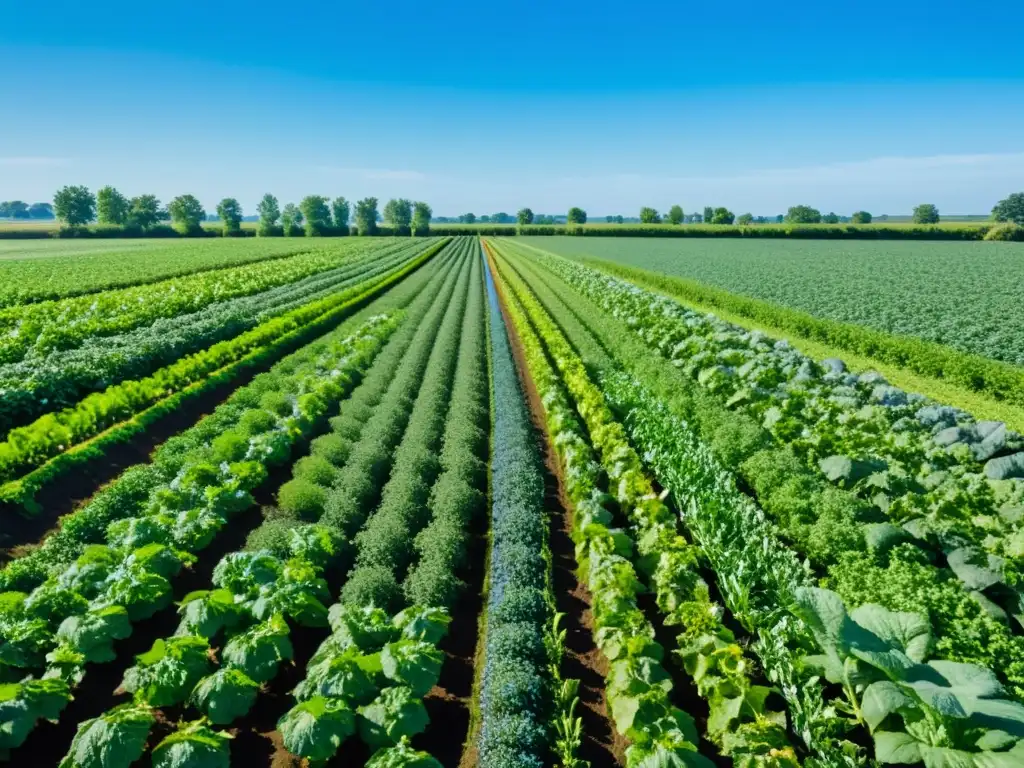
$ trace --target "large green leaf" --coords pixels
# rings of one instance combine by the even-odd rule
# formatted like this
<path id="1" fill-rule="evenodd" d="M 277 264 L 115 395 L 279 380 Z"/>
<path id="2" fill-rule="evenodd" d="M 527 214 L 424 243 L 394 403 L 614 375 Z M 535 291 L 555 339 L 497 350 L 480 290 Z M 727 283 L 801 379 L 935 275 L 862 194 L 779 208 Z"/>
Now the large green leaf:
<path id="1" fill-rule="evenodd" d="M 385 688 L 373 702 L 359 709 L 358 727 L 360 735 L 364 742 L 374 749 L 391 745 L 406 737 L 410 738 L 424 731 L 430 720 L 421 699 L 417 698 L 407 686 Z"/>
<path id="2" fill-rule="evenodd" d="M 181 724 L 178 729 L 160 742 L 153 750 L 152 763 L 154 768 L 230 768 L 230 756 L 229 743 L 233 736 L 225 732 L 219 732 L 209 728 L 205 720 L 201 720 Z"/>
<path id="3" fill-rule="evenodd" d="M 222 659 L 225 664 L 240 670 L 257 683 L 267 682 L 275 676 L 280 661 L 292 659 L 293 648 L 290 638 L 290 630 L 286 622 L 276 615 L 269 620 L 253 626 L 246 631 L 231 638 L 222 650 Z"/>
<path id="4" fill-rule="evenodd" d="M 897 684 L 890 681 L 878 681 L 867 687 L 863 694 L 861 704 L 862 717 L 873 732 L 889 716 L 898 712 L 902 709 L 916 706 L 916 700 Z"/>
<path id="5" fill-rule="evenodd" d="M 190 697 L 191 702 L 215 724 L 226 725 L 247 714 L 257 698 L 259 685 L 240 670 L 232 667 L 225 667 L 204 678 L 197 684 Z"/>
<path id="6" fill-rule="evenodd" d="M 60 763 L 59 768 L 127 768 L 142 756 L 150 730 L 155 721 L 152 711 L 146 705 L 124 704 L 111 710 L 100 717 L 85 721 L 80 725 L 67 754 Z"/>
<path id="7" fill-rule="evenodd" d="M 317 696 L 295 706 L 284 715 L 278 723 L 285 747 L 292 753 L 313 761 L 326 761 L 336 753 L 342 742 L 355 732 L 355 715 L 342 700 Z"/>
<path id="8" fill-rule="evenodd" d="M 858 624 L 873 633 L 887 643 L 901 650 L 912 660 L 919 663 L 924 661 L 931 641 L 931 629 L 929 621 L 925 616 L 915 613 L 891 611 L 879 605 L 868 604 L 857 607 L 851 614 L 851 618 Z"/>
<path id="9" fill-rule="evenodd" d="M 879 763 L 912 764 L 922 762 L 922 757 L 919 743 L 908 733 L 879 731 L 874 734 L 875 752 L 875 758 Z"/>
<path id="10" fill-rule="evenodd" d="M 377 750 L 366 764 L 366 768 L 442 768 L 442 764 L 427 753 L 413 749 L 409 744 L 408 739 L 403 738 L 397 745 Z"/>
<path id="11" fill-rule="evenodd" d="M 384 675 L 398 685 L 408 685 L 416 697 L 424 697 L 437 682 L 444 656 L 441 651 L 431 644 L 413 641 L 404 640 L 386 644 L 380 655 L 380 659 Z"/>

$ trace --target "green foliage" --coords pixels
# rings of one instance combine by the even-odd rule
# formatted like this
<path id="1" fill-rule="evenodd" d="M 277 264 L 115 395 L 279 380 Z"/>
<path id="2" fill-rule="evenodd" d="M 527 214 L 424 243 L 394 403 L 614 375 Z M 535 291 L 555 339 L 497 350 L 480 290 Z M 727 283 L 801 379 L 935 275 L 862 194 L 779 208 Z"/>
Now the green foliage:
<path id="1" fill-rule="evenodd" d="M 323 513 L 327 497 L 326 489 L 309 480 L 296 478 L 282 485 L 278 493 L 278 505 L 286 514 L 300 520 L 314 522 L 320 518 Z"/>
<path id="2" fill-rule="evenodd" d="M 520 226 L 529 225 L 533 223 L 534 219 L 533 211 L 529 208 L 521 208 L 517 214 L 517 224 Z"/>
<path id="3" fill-rule="evenodd" d="M 281 718 L 278 725 L 285 747 L 291 752 L 315 762 L 326 761 L 336 753 L 342 742 L 355 733 L 355 715 L 346 703 L 340 699 L 316 696 L 295 706 Z"/>
<path id="4" fill-rule="evenodd" d="M 831 212 L 822 216 L 822 223 L 827 224 L 838 224 L 840 221 L 840 217 L 835 212 Z"/>
<path id="5" fill-rule="evenodd" d="M 360 736 L 365 743 L 373 749 L 383 748 L 397 744 L 400 740 L 414 737 L 425 730 L 429 720 L 426 710 L 420 698 L 415 697 L 409 687 L 397 686 L 384 688 L 372 703 L 359 708 L 358 728 Z"/>
<path id="6" fill-rule="evenodd" d="M 744 213 L 739 216 L 736 223 L 740 226 L 749 226 L 753 223 L 754 219 L 753 215 L 750 213 Z"/>
<path id="7" fill-rule="evenodd" d="M 244 618 L 242 606 L 235 601 L 232 592 L 227 589 L 193 591 L 185 596 L 179 605 L 178 612 L 181 618 L 177 634 L 186 635 L 191 634 L 211 639 L 217 636 L 222 630 L 235 628 Z"/>
<path id="8" fill-rule="evenodd" d="M 288 203 L 284 207 L 281 213 L 282 230 L 284 237 L 291 237 L 301 235 L 301 227 L 303 214 L 299 208 L 293 203 Z"/>
<path id="9" fill-rule="evenodd" d="M 992 212 L 992 217 L 999 222 L 1010 222 L 1018 225 L 1024 227 L 1024 192 L 1012 193 L 1006 198 L 998 202 Z"/>
<path id="10" fill-rule="evenodd" d="M 865 211 L 857 211 L 852 214 L 851 221 L 855 224 L 868 224 L 872 223 L 872 214 Z"/>
<path id="11" fill-rule="evenodd" d="M 305 222 L 305 236 L 324 236 L 332 225 L 332 214 L 329 205 L 329 198 L 317 195 L 310 195 L 301 200 L 298 207 Z"/>
<path id="12" fill-rule="evenodd" d="M 348 234 L 348 229 L 350 213 L 350 205 L 345 197 L 337 197 L 331 203 L 332 219 L 334 227 L 339 230 L 344 234 Z"/>
<path id="13" fill-rule="evenodd" d="M 153 195 L 146 194 L 131 198 L 127 219 L 128 227 L 146 230 L 158 223 L 167 212 L 161 210 L 160 201 Z"/>
<path id="14" fill-rule="evenodd" d="M 381 749 L 374 753 L 367 763 L 365 768 L 441 768 L 441 763 L 425 752 L 416 750 L 411 747 L 407 739 L 403 738 L 397 745 Z"/>
<path id="15" fill-rule="evenodd" d="M 684 217 L 684 212 L 681 206 L 676 204 L 671 206 L 667 218 L 668 223 L 675 225 L 679 225 L 683 223 Z"/>
<path id="16" fill-rule="evenodd" d="M 430 223 L 433 213 L 432 209 L 426 202 L 416 202 L 413 204 L 412 225 L 412 230 L 418 236 L 423 236 L 429 234 Z"/>
<path id="17" fill-rule="evenodd" d="M 136 657 L 136 664 L 125 672 L 122 688 L 135 695 L 136 700 L 156 707 L 171 706 L 185 701 L 197 683 L 210 671 L 210 661 L 208 657 L 209 643 L 205 637 L 191 636 L 180 636 L 167 639 L 157 639 L 150 650 Z"/>
<path id="18" fill-rule="evenodd" d="M 920 224 L 937 224 L 940 220 L 940 216 L 937 207 L 933 204 L 922 204 L 915 207 L 913 211 L 913 222 Z"/>
<path id="19" fill-rule="evenodd" d="M 225 234 L 236 233 L 240 231 L 240 227 L 243 216 L 242 207 L 235 198 L 225 198 L 218 203 L 216 210 L 219 218 L 220 218 Z"/>
<path id="20" fill-rule="evenodd" d="M 586 223 L 587 219 L 587 214 L 583 209 L 576 207 L 569 208 L 567 215 L 567 223 L 571 225 L 576 224 L 581 225 Z"/>
<path id="21" fill-rule="evenodd" d="M 68 753 L 59 764 L 59 768 L 127 768 L 143 755 L 150 730 L 155 722 L 155 718 L 150 708 L 144 704 L 125 704 L 114 708 L 99 717 L 84 721 L 79 726 Z"/>
<path id="22" fill-rule="evenodd" d="M 108 224 L 118 226 L 122 226 L 128 222 L 130 204 L 127 198 L 112 186 L 104 186 L 97 191 L 96 198 L 96 209 L 97 219 L 100 224 Z"/>
<path id="23" fill-rule="evenodd" d="M 231 762 L 229 744 L 234 735 L 211 729 L 204 720 L 180 723 L 175 731 L 166 737 L 153 748 L 153 768 L 229 768 Z"/>
<path id="24" fill-rule="evenodd" d="M 993 227 L 986 233 L 984 239 L 987 241 L 1024 241 L 1024 226 L 1013 222 L 1007 222 Z"/>
<path id="25" fill-rule="evenodd" d="M 358 201 L 355 205 L 354 214 L 356 227 L 360 235 L 372 235 L 377 232 L 378 202 L 377 198 L 368 197 Z"/>
<path id="26" fill-rule="evenodd" d="M 184 234 L 194 234 L 201 231 L 201 222 L 205 220 L 206 213 L 198 199 L 187 193 L 171 200 L 167 207 L 173 226 L 180 232 Z"/>
<path id="27" fill-rule="evenodd" d="M 412 217 L 412 202 L 406 199 L 391 199 L 385 205 L 383 212 L 383 216 L 385 221 L 393 230 L 398 235 L 406 235 L 410 233 L 410 228 Z"/>
<path id="28" fill-rule="evenodd" d="M 730 211 L 722 206 L 714 209 L 710 222 L 711 224 L 720 225 L 732 225 L 736 216 Z"/>
<path id="29" fill-rule="evenodd" d="M 79 227 L 95 219 L 96 197 L 85 186 L 63 186 L 54 196 L 53 208 L 55 216 L 62 224 L 72 228 Z"/>
<path id="30" fill-rule="evenodd" d="M 190 703 L 209 718 L 210 722 L 220 725 L 226 725 L 247 714 L 256 700 L 259 690 L 259 684 L 236 667 L 224 667 L 201 680 L 191 694 Z"/>
<path id="31" fill-rule="evenodd" d="M 39 719 L 56 720 L 71 698 L 69 686 L 65 681 L 58 679 L 48 679 L 36 680 L 29 679 L 19 683 L 0 684 L 0 752 L 20 747 Z"/>
<path id="32" fill-rule="evenodd" d="M 822 217 L 820 211 L 809 206 L 803 205 L 790 207 L 786 215 L 785 220 L 791 223 L 798 224 L 812 224 L 821 223 Z"/>
<path id="33" fill-rule="evenodd" d="M 642 207 L 639 214 L 640 222 L 644 224 L 657 224 L 661 223 L 661 217 L 655 209 L 648 207 Z"/>
<path id="34" fill-rule="evenodd" d="M 281 217 L 281 213 L 277 199 L 274 195 L 267 193 L 261 199 L 257 206 L 257 212 L 259 216 L 258 233 L 264 236 L 274 234 L 278 221 Z"/>

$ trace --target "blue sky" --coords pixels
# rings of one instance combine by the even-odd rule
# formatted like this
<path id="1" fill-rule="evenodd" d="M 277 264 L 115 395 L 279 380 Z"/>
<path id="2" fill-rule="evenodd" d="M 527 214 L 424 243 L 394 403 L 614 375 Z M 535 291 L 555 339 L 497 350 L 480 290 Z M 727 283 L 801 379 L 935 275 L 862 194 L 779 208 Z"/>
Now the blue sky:
<path id="1" fill-rule="evenodd" d="M 280 4 L 226 2 L 175 6 L 57 1 L 40 11 L 30 3 L 4 4 L 0 35 L 0 199 L 46 200 L 62 183 L 113 184 L 129 195 L 152 191 L 164 200 L 191 191 L 211 210 L 220 197 L 236 196 L 249 211 L 265 190 L 291 201 L 307 194 L 417 198 L 429 201 L 437 214 L 511 212 L 524 205 L 550 213 L 580 204 L 593 215 L 635 213 L 641 205 L 722 206 L 769 215 L 801 202 L 826 210 L 901 213 L 926 200 L 948 213 L 986 213 L 998 198 L 1024 187 L 1024 70 L 1017 24 L 998 22 L 1020 16 L 1011 2 L 865 2 L 828 8 L 818 4 L 560 2 L 506 5 L 391 3 Z"/>

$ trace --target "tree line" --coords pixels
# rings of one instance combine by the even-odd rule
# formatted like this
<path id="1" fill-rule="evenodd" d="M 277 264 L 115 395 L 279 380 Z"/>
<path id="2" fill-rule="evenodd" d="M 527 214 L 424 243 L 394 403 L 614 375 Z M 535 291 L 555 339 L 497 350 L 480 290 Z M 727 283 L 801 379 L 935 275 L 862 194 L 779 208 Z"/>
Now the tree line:
<path id="1" fill-rule="evenodd" d="M 422 234 L 428 231 L 433 209 L 428 204 L 402 198 L 389 200 L 380 213 L 377 198 L 368 197 L 351 204 L 345 197 L 307 196 L 297 204 L 289 202 L 282 208 L 277 197 L 268 193 L 257 204 L 257 233 L 261 235 L 307 236 L 346 235 L 354 230 L 361 235 L 375 235 L 382 220 L 397 234 Z M 135 229 L 144 231 L 166 222 L 183 234 L 196 234 L 202 230 L 202 222 L 207 221 L 207 213 L 198 199 L 190 193 L 176 197 L 164 207 L 154 194 L 129 198 L 111 186 L 102 187 L 95 195 L 85 186 L 64 186 L 54 195 L 53 212 L 62 225 L 73 228 L 81 227 L 94 221 L 101 225 Z M 244 216 L 241 204 L 234 198 L 223 198 L 214 209 L 226 236 L 239 233 Z"/>
<path id="2" fill-rule="evenodd" d="M 50 203 L 40 202 L 29 204 L 20 200 L 0 201 L 0 218 L 20 220 L 50 220 L 54 219 L 53 207 Z"/>

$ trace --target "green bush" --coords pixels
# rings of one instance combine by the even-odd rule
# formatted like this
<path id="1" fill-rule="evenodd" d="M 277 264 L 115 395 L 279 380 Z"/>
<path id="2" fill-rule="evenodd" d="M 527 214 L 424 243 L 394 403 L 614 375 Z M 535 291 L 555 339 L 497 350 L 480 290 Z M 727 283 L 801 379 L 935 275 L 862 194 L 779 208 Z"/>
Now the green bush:
<path id="1" fill-rule="evenodd" d="M 336 467 L 342 467 L 349 457 L 351 450 L 351 442 L 339 435 L 331 433 L 318 437 L 311 442 L 311 455 L 322 457 Z"/>
<path id="2" fill-rule="evenodd" d="M 245 548 L 250 551 L 267 550 L 278 557 L 284 558 L 288 557 L 291 538 L 291 532 L 296 528 L 305 524 L 298 520 L 279 517 L 265 521 L 248 535 Z"/>
<path id="3" fill-rule="evenodd" d="M 323 514 L 327 498 L 327 492 L 321 487 L 307 480 L 296 478 L 282 485 L 278 493 L 278 505 L 284 513 L 296 519 L 314 522 L 320 519 Z"/>
<path id="4" fill-rule="evenodd" d="M 989 241 L 1024 241 L 1024 227 L 1012 222 L 1005 222 L 997 225 L 991 228 L 985 235 L 984 240 Z"/>
<path id="5" fill-rule="evenodd" d="M 317 455 L 310 455 L 297 460 L 293 472 L 295 480 L 303 480 L 325 488 L 331 487 L 338 474 L 338 470 L 327 458 Z"/>
<path id="6" fill-rule="evenodd" d="M 386 568 L 376 567 L 368 567 L 355 570 L 341 592 L 340 602 L 359 607 L 370 605 L 381 608 L 390 614 L 395 612 L 401 607 L 402 597 L 401 590 L 392 572 Z"/>

